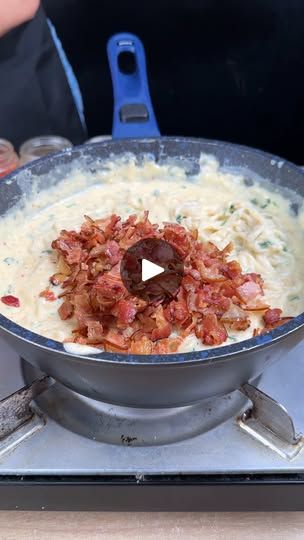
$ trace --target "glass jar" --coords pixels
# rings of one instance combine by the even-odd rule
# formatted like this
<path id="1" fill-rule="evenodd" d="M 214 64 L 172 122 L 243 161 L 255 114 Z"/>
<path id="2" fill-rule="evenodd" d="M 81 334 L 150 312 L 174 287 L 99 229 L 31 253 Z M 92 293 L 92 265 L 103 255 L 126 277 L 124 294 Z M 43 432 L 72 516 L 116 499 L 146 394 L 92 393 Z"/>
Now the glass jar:
<path id="1" fill-rule="evenodd" d="M 13 145 L 8 141 L 4 139 L 0 139 L 0 178 L 5 176 L 18 167 L 19 163 L 19 159 L 17 154 L 14 149 Z"/>
<path id="2" fill-rule="evenodd" d="M 32 161 L 48 154 L 58 152 L 64 149 L 68 148 L 72 148 L 73 144 L 67 139 L 60 136 L 50 135 L 40 136 L 28 140 L 23 143 L 19 149 L 20 161 L 21 165 Z"/>

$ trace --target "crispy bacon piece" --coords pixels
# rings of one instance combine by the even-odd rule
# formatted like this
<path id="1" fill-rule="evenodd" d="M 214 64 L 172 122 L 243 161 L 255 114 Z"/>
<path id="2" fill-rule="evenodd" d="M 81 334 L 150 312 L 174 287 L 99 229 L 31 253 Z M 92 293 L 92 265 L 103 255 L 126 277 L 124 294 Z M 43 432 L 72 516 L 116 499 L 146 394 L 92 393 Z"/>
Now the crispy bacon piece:
<path id="1" fill-rule="evenodd" d="M 146 337 L 148 336 L 143 336 L 137 341 L 132 341 L 130 346 L 128 350 L 129 353 L 134 354 L 143 354 L 141 355 L 148 354 L 152 354 L 153 345 L 151 340 Z"/>
<path id="2" fill-rule="evenodd" d="M 264 321 L 266 326 L 272 326 L 272 325 L 277 323 L 281 318 L 282 310 L 278 308 L 273 308 L 275 309 L 268 309 L 265 313 L 263 317 Z"/>
<path id="3" fill-rule="evenodd" d="M 209 268 L 208 269 L 202 261 L 198 261 L 197 264 L 198 269 L 200 273 L 201 278 L 203 282 L 211 283 L 216 282 L 221 282 L 226 280 L 225 276 L 220 273 L 217 265 Z"/>
<path id="4" fill-rule="evenodd" d="M 97 344 L 102 342 L 104 337 L 103 332 L 103 328 L 102 324 L 98 321 L 90 320 L 91 321 L 88 321 L 87 329 L 88 327 L 87 333 L 88 343 L 94 345 L 92 344 Z"/>
<path id="5" fill-rule="evenodd" d="M 164 310 L 164 314 L 167 320 L 171 323 L 176 323 L 182 326 L 189 318 L 189 313 L 187 303 L 187 298 L 186 291 L 181 287 L 177 295 L 177 299 L 170 302 L 166 309 Z"/>
<path id="6" fill-rule="evenodd" d="M 72 304 L 72 303 L 67 300 L 65 300 L 61 305 L 58 310 L 59 315 L 62 320 L 65 320 L 71 318 L 74 312 L 74 308 Z"/>
<path id="7" fill-rule="evenodd" d="M 183 227 L 179 225 L 175 224 L 166 224 L 164 228 L 163 235 L 163 239 L 171 244 L 181 256 L 185 256 L 190 250 L 191 246 L 191 241 L 193 241 L 193 236 L 192 238 L 191 232 L 189 232 Z"/>
<path id="8" fill-rule="evenodd" d="M 244 304 L 247 304 L 253 301 L 263 293 L 262 289 L 260 285 L 254 281 L 246 281 L 246 282 L 238 287 L 237 286 L 236 292 L 239 297 Z"/>
<path id="9" fill-rule="evenodd" d="M 40 292 L 39 297 L 42 297 L 46 299 L 44 300 L 51 301 L 55 301 L 57 299 L 54 293 L 48 289 L 43 290 L 45 291 Z"/>
<path id="10" fill-rule="evenodd" d="M 264 332 L 285 322 L 287 318 L 282 318 L 280 310 L 270 310 L 263 299 L 263 279 L 258 273 L 243 273 L 238 261 L 228 259 L 233 247 L 230 242 L 222 251 L 211 242 L 202 243 L 198 239 L 198 230 L 188 230 L 176 223 L 164 223 L 162 228 L 157 224 L 151 224 L 149 214 L 146 210 L 142 219 L 133 214 L 123 222 L 120 217 L 114 214 L 105 218 L 95 220 L 86 215 L 79 232 L 63 230 L 52 244 L 58 255 L 58 271 L 50 278 L 51 284 L 61 286 L 62 292 L 57 296 L 64 299 L 57 312 L 63 321 L 75 317 L 75 327 L 71 341 L 103 348 L 108 351 L 138 354 L 164 354 L 176 352 L 184 339 L 190 334 L 195 334 L 207 346 L 221 345 L 227 338 L 227 327 L 240 331 L 246 330 L 250 324 L 249 311 L 256 310 L 264 311 Z M 126 289 L 121 279 L 120 270 L 121 259 L 128 248 L 142 238 L 158 238 L 167 241 L 176 249 L 184 263 L 184 275 L 178 290 L 169 298 L 149 302 L 133 297 Z M 41 295 L 50 300 L 56 298 L 51 291 L 45 290 Z"/>
<path id="11" fill-rule="evenodd" d="M 175 338 L 170 338 L 162 339 L 157 342 L 153 344 L 153 353 L 156 354 L 165 354 L 177 352 L 179 347 L 184 339 L 181 337 L 177 337 Z"/>
<path id="12" fill-rule="evenodd" d="M 65 231 L 65 230 L 61 232 L 60 238 L 52 242 L 52 248 L 62 252 L 65 256 L 67 264 L 71 264 L 78 263 L 81 261 L 83 254 L 82 248 L 82 244 L 77 233 L 73 231 Z"/>
<path id="13" fill-rule="evenodd" d="M 230 301 L 230 305 L 227 311 L 222 315 L 220 320 L 234 330 L 243 331 L 247 329 L 250 325 L 250 320 L 247 313 L 241 308 Z"/>
<path id="14" fill-rule="evenodd" d="M 160 339 L 167 338 L 170 336 L 172 329 L 171 325 L 166 319 L 164 313 L 163 307 L 160 305 L 158 305 L 155 310 L 153 314 L 151 316 L 156 322 L 156 328 L 152 330 L 151 337 L 152 341 L 156 341 Z"/>
<path id="15" fill-rule="evenodd" d="M 263 316 L 263 320 L 265 324 L 265 328 L 258 328 L 254 329 L 253 333 L 253 337 L 264 334 L 271 330 L 276 328 L 286 323 L 292 319 L 292 317 L 281 317 L 282 310 L 278 308 L 272 309 L 267 309 Z"/>
<path id="16" fill-rule="evenodd" d="M 225 342 L 228 336 L 226 330 L 224 326 L 218 319 L 215 314 L 210 313 L 205 315 L 200 320 L 196 326 L 195 331 L 196 335 L 204 344 L 212 346 L 215 345 L 220 345 Z"/>
<path id="17" fill-rule="evenodd" d="M 118 303 L 114 306 L 114 310 L 111 311 L 111 313 L 116 315 L 117 319 L 117 322 L 120 323 L 127 325 L 133 322 L 135 318 L 137 311 L 137 310 L 134 304 L 130 301 L 128 301 L 123 299 L 118 301 Z"/>
<path id="18" fill-rule="evenodd" d="M 265 313 L 263 317 L 263 319 L 265 323 L 265 327 L 266 331 L 270 330 L 282 325 L 291 320 L 292 320 L 292 317 L 281 317 L 282 311 L 281 309 L 275 308 L 273 309 L 268 309 Z"/>
<path id="19" fill-rule="evenodd" d="M 105 336 L 104 335 L 104 340 L 108 343 L 117 347 L 121 349 L 126 349 L 128 348 L 128 344 L 123 335 L 114 330 L 109 330 Z"/>
<path id="20" fill-rule="evenodd" d="M 2 296 L 1 299 L 2 303 L 11 307 L 20 307 L 20 303 L 19 298 L 16 297 L 11 295 L 5 295 L 7 296 Z"/>

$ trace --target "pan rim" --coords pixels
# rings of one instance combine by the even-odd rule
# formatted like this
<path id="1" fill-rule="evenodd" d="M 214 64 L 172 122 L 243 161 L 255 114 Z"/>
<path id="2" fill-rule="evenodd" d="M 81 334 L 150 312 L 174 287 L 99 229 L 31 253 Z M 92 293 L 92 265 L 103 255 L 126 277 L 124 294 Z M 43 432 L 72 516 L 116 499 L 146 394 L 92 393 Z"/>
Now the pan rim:
<path id="1" fill-rule="evenodd" d="M 39 348 L 73 358 L 75 362 L 97 363 L 104 362 L 115 365 L 142 365 L 146 366 L 157 365 L 189 365 L 213 362 L 222 362 L 245 353 L 253 353 L 283 340 L 304 327 L 304 311 L 290 321 L 281 326 L 267 333 L 228 345 L 193 352 L 177 353 L 162 355 L 132 355 L 120 353 L 102 352 L 92 355 L 73 354 L 66 351 L 63 343 L 42 336 L 15 323 L 0 313 L 0 328 L 3 333 L 8 333 Z M 67 154 L 72 154 L 84 149 L 89 151 L 90 148 L 115 146 L 119 142 L 138 144 L 161 142 L 191 143 L 234 148 L 240 151 L 246 152 L 283 163 L 282 167 L 288 167 L 304 177 L 304 173 L 299 166 L 283 158 L 267 152 L 244 145 L 211 139 L 188 137 L 169 136 L 171 137 L 116 139 L 76 146 L 51 155 L 47 155 L 21 167 L 6 176 L 4 182 L 15 180 L 16 174 L 21 174 L 23 170 L 30 171 L 40 165 L 54 159 L 63 157 Z"/>

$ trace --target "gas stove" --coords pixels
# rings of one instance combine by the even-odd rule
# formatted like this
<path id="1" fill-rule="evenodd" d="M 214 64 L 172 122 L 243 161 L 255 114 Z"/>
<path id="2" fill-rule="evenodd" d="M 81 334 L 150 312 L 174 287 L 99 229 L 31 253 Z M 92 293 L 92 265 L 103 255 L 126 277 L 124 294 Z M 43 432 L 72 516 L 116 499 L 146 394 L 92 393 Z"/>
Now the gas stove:
<path id="1" fill-rule="evenodd" d="M 98 402 L 79 395 L 47 377 L 19 358 L 4 342 L 0 340 L 0 411 L 1 425 L 0 454 L 0 509 L 151 510 L 304 510 L 304 439 L 300 433 L 304 431 L 303 383 L 304 377 L 304 343 L 300 344 L 287 358 L 269 369 L 255 383 L 259 390 L 250 385 L 245 385 L 242 390 L 220 398 L 211 399 L 183 408 L 149 410 L 126 408 Z M 18 393 L 14 393 L 34 380 L 36 384 Z"/>

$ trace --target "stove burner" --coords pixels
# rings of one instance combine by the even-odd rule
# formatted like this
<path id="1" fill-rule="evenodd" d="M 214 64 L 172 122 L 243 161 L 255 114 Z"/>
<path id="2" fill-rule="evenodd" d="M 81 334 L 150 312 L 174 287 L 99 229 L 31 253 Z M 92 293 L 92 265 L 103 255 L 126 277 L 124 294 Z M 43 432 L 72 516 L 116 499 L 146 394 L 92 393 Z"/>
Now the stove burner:
<path id="1" fill-rule="evenodd" d="M 163 445 L 177 442 L 197 436 L 214 428 L 244 410 L 247 400 L 238 390 L 226 396 L 206 400 L 186 407 L 161 409 L 141 409 L 118 406 L 96 401 L 81 395 L 56 382 L 48 391 L 40 395 L 36 401 L 41 411 L 67 429 L 88 438 L 109 444 L 141 446 Z M 27 384 L 41 376 L 41 372 L 23 360 L 23 374 Z"/>

